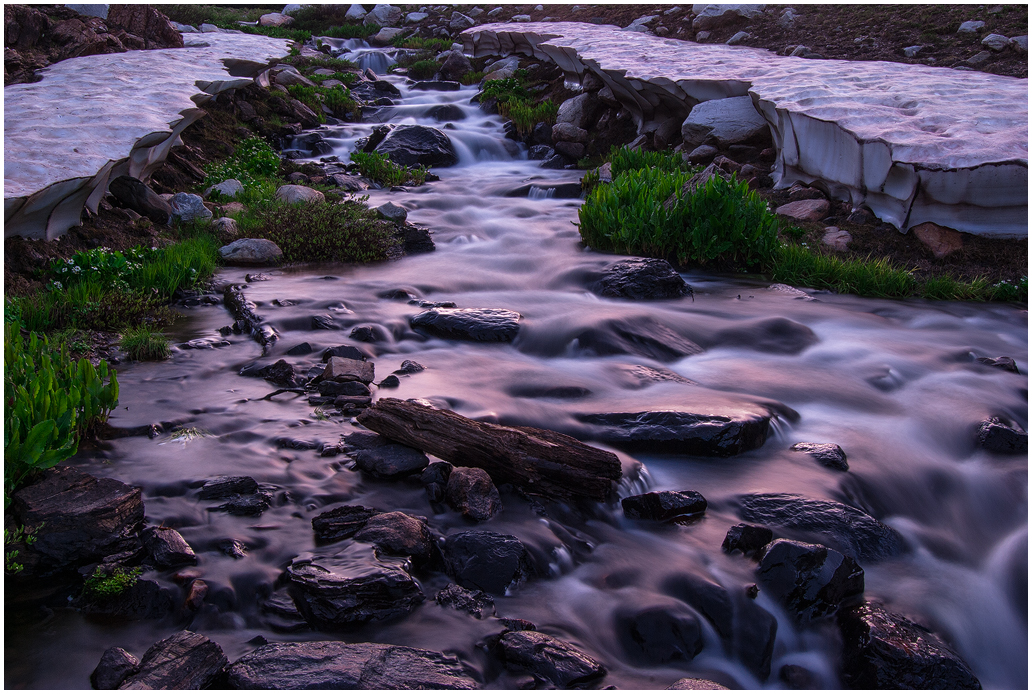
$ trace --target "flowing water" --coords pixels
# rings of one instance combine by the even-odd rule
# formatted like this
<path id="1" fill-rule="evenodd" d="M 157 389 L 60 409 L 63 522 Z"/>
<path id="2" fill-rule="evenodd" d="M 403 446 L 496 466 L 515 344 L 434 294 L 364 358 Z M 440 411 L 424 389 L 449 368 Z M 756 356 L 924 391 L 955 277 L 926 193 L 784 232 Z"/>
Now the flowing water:
<path id="1" fill-rule="evenodd" d="M 953 644 L 988 689 L 1026 684 L 1027 463 L 1022 457 L 990 456 L 973 445 L 972 428 L 989 414 L 1003 414 L 1027 426 L 1027 378 L 979 365 L 974 357 L 1011 355 L 1027 369 L 1027 313 L 1009 306 L 879 300 L 779 291 L 759 281 L 686 272 L 695 299 L 640 302 L 599 298 L 585 289 L 592 276 L 617 258 L 582 248 L 575 224 L 580 200 L 555 197 L 558 184 L 576 180 L 579 172 L 543 170 L 503 136 L 501 120 L 468 104 L 475 88 L 446 93 L 409 91 L 399 78 L 391 78 L 404 91 L 398 105 L 375 120 L 440 125 L 424 115 L 430 106 L 455 103 L 467 117 L 444 128 L 461 156 L 458 166 L 438 170 L 441 180 L 417 188 L 370 192 L 370 205 L 391 201 L 409 210 L 409 220 L 432 229 L 437 251 L 391 263 L 284 268 L 245 290 L 260 314 L 282 335 L 267 363 L 304 340 L 317 347 L 310 357 L 285 357 L 299 366 L 315 365 L 323 347 L 353 343 L 373 358 L 378 382 L 409 358 L 427 367 L 382 396 L 426 399 L 473 418 L 579 433 L 576 413 L 784 405 L 763 448 L 730 458 L 620 454 L 629 470 L 635 461 L 645 466 L 640 477 L 622 482 L 621 497 L 646 489 L 699 490 L 711 504 L 701 521 L 660 527 L 625 520 L 618 504 L 536 508 L 515 493 L 503 493 L 504 511 L 479 527 L 519 536 L 530 548 L 540 575 L 496 601 L 498 615 L 529 619 L 542 630 L 579 645 L 611 671 L 602 684 L 626 688 L 664 688 L 682 676 L 701 676 L 748 688 L 783 687 L 776 674 L 792 663 L 811 671 L 815 687 L 837 687 L 838 638 L 828 625 L 801 631 L 762 590 L 756 602 L 779 619 L 771 677 L 763 683 L 732 654 L 704 618 L 704 650 L 690 663 L 642 667 L 626 655 L 614 626 L 615 610 L 662 601 L 671 576 L 689 573 L 723 585 L 736 596 L 756 580 L 753 561 L 720 552 L 723 535 L 736 522 L 733 499 L 748 492 L 787 492 L 859 505 L 904 535 L 910 551 L 894 559 L 865 563 L 867 594 L 935 629 Z M 247 336 L 230 336 L 230 347 L 177 351 L 168 362 L 120 366 L 121 400 L 110 421 L 116 428 L 170 422 L 211 434 L 187 440 L 140 436 L 117 439 L 75 461 L 93 475 L 114 477 L 143 488 L 148 522 L 177 528 L 196 551 L 209 592 L 207 603 L 190 623 L 104 621 L 66 609 L 7 628 L 6 686 L 83 689 L 103 650 L 115 644 L 138 654 L 179 627 L 202 632 L 222 645 L 231 661 L 252 650 L 250 639 L 378 641 L 453 652 L 478 669 L 487 687 L 507 684 L 476 644 L 499 627 L 427 601 L 405 619 L 344 634 L 276 633 L 257 608 L 291 558 L 315 546 L 310 518 L 343 502 L 424 516 L 441 535 L 472 527 L 455 512 L 434 510 L 418 484 L 378 482 L 347 468 L 347 459 L 276 446 L 281 437 L 332 444 L 355 426 L 338 416 L 322 417 L 300 396 L 261 400 L 275 386 L 236 373 L 262 353 Z M 479 344 L 426 338 L 412 331 L 407 320 L 421 309 L 405 300 L 379 298 L 392 289 L 463 307 L 512 309 L 523 316 L 513 344 Z M 278 489 L 273 507 L 257 519 L 210 512 L 193 490 L 199 481 L 218 475 L 249 475 Z M 211 337 L 232 320 L 222 306 L 197 306 L 174 328 L 177 341 Z M 706 348 L 684 359 L 619 337 L 627 329 L 684 337 Z M 850 472 L 830 471 L 789 447 L 798 441 L 837 442 L 848 453 Z M 346 125 L 327 132 L 341 159 L 374 125 Z M 385 339 L 372 345 L 347 339 L 353 326 L 378 326 Z M 219 551 L 218 541 L 230 538 L 246 543 L 248 556 L 235 560 Z M 420 576 L 429 597 L 449 581 L 440 573 Z M 311 330 L 311 316 L 330 315 L 340 331 Z M 243 283 L 245 270 L 227 267 L 217 279 Z M 169 583 L 171 572 L 153 572 L 146 577 Z"/>

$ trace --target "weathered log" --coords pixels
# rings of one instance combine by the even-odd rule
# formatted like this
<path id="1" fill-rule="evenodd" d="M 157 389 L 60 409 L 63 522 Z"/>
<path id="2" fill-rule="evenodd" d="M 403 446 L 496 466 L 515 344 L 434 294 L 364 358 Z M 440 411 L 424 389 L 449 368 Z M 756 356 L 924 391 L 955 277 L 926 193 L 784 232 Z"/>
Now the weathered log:
<path id="1" fill-rule="evenodd" d="M 448 410 L 439 410 L 418 403 L 384 397 L 358 417 L 359 423 L 383 436 L 426 452 L 459 466 L 483 468 L 496 483 L 512 483 L 528 492 L 554 498 L 585 497 L 603 501 L 611 495 L 613 482 L 621 478 L 621 465 L 617 455 L 587 445 L 567 435 L 531 427 L 503 426 L 475 421 Z"/>
<path id="2" fill-rule="evenodd" d="M 263 348 L 263 356 L 267 354 L 279 336 L 271 326 L 262 325 L 263 319 L 255 313 L 255 304 L 247 299 L 243 293 L 241 286 L 237 285 L 228 285 L 224 291 L 224 303 L 235 319 L 245 325 L 249 333 Z"/>

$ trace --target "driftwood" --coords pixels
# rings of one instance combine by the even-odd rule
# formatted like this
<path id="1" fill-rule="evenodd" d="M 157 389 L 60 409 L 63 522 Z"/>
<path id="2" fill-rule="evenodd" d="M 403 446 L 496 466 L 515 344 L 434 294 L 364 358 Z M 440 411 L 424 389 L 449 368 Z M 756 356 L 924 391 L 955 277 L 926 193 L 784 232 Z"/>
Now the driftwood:
<path id="1" fill-rule="evenodd" d="M 416 403 L 383 397 L 358 417 L 359 423 L 388 438 L 423 451 L 459 466 L 483 468 L 496 483 L 512 483 L 528 492 L 554 498 L 585 497 L 596 500 L 605 500 L 610 496 L 614 482 L 621 478 L 621 465 L 617 455 L 587 445 L 569 436 L 551 431 L 529 427 L 504 426 L 474 421 L 449 410 L 440 410 Z"/>
<path id="2" fill-rule="evenodd" d="M 263 346 L 263 356 L 267 355 L 278 336 L 272 327 L 262 325 L 262 318 L 254 312 L 255 304 L 245 297 L 240 286 L 236 285 L 228 285 L 224 291 L 224 304 L 236 320 L 244 324 L 252 338 Z"/>

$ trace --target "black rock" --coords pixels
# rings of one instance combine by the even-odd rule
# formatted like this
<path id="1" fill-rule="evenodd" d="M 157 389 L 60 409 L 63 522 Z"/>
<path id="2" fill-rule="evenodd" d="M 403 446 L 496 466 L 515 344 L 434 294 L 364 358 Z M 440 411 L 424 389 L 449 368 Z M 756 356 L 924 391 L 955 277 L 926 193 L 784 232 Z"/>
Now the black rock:
<path id="1" fill-rule="evenodd" d="M 379 388 L 396 388 L 400 386 L 400 380 L 397 376 L 392 374 L 383 379 L 378 385 Z"/>
<path id="2" fill-rule="evenodd" d="M 345 547 L 333 549 L 331 553 L 316 552 L 302 555 L 292 561 L 286 571 L 290 584 L 289 590 L 299 611 L 312 626 L 324 630 L 337 630 L 346 629 L 371 620 L 386 620 L 406 615 L 425 599 L 419 586 L 404 568 L 406 560 L 378 557 L 372 545 L 349 542 Z"/>
<path id="3" fill-rule="evenodd" d="M 840 446 L 836 444 L 826 443 L 797 443 L 791 447 L 791 450 L 809 453 L 817 462 L 826 467 L 842 471 L 849 471 L 846 455 Z"/>
<path id="4" fill-rule="evenodd" d="M 727 690 L 728 688 L 716 682 L 709 680 L 697 678 L 681 678 L 675 682 L 670 686 L 665 689 L 670 690 Z"/>
<path id="5" fill-rule="evenodd" d="M 511 342 L 517 335 L 521 316 L 516 312 L 503 309 L 430 309 L 420 313 L 410 319 L 411 326 L 435 336 L 448 339 L 470 340 L 480 342 Z"/>
<path id="6" fill-rule="evenodd" d="M 434 537 L 425 522 L 401 512 L 396 511 L 376 515 L 369 519 L 353 538 L 358 542 L 373 544 L 381 554 L 411 557 L 417 565 L 427 565 L 436 557 L 438 552 Z"/>
<path id="7" fill-rule="evenodd" d="M 349 335 L 350 338 L 357 341 L 369 343 L 381 342 L 387 340 L 388 337 L 383 329 L 376 326 L 360 326 L 354 328 Z"/>
<path id="8" fill-rule="evenodd" d="M 800 690 L 811 690 L 820 688 L 820 680 L 816 674 L 801 666 L 793 664 L 786 664 L 780 668 L 778 674 L 779 680 L 786 684 L 789 689 Z"/>
<path id="9" fill-rule="evenodd" d="M 277 448 L 285 448 L 295 450 L 317 450 L 323 447 L 320 442 L 286 437 L 276 437 L 273 441 Z"/>
<path id="10" fill-rule="evenodd" d="M 981 689 L 980 683 L 965 662 L 955 652 L 933 633 L 903 616 L 887 612 L 880 605 L 866 602 L 851 608 L 841 610 L 837 616 L 843 639 L 842 680 L 846 687 L 856 689 Z"/>
<path id="11" fill-rule="evenodd" d="M 394 479 L 406 476 L 410 474 L 420 472 L 429 464 L 429 460 L 425 454 L 415 449 L 399 444 L 389 444 L 374 448 L 358 451 L 352 454 L 357 468 L 374 476 L 385 479 Z"/>
<path id="12" fill-rule="evenodd" d="M 535 631 L 508 631 L 498 639 L 494 651 L 508 669 L 533 675 L 535 679 L 559 688 L 567 688 L 589 683 L 605 675 L 607 670 L 602 664 L 568 643 L 551 636 Z"/>
<path id="13" fill-rule="evenodd" d="M 739 497 L 739 515 L 743 520 L 789 531 L 785 533 L 804 540 L 815 538 L 825 544 L 861 561 L 870 561 L 901 554 L 906 548 L 903 538 L 899 533 L 860 510 L 837 502 L 813 499 L 789 494 L 752 494 Z"/>
<path id="14" fill-rule="evenodd" d="M 331 316 L 322 314 L 324 315 L 316 315 L 311 317 L 311 329 L 316 330 L 336 330 L 339 328 Z"/>
<path id="15" fill-rule="evenodd" d="M 688 604 L 709 620 L 722 638 L 731 638 L 733 631 L 733 605 L 727 590 L 720 585 L 704 578 L 689 573 L 668 576 L 661 584 L 663 592 Z"/>
<path id="16" fill-rule="evenodd" d="M 201 689 L 209 687 L 223 671 L 228 662 L 220 646 L 206 637 L 189 631 L 180 631 L 150 647 L 143 656 L 139 671 L 125 680 L 120 689 Z"/>
<path id="17" fill-rule="evenodd" d="M 565 343 L 576 339 L 581 349 L 598 356 L 604 356 L 616 354 L 627 354 L 640 356 L 659 361 L 672 361 L 703 352 L 703 348 L 691 340 L 686 338 L 650 317 L 612 319 L 606 320 L 595 326 L 587 328 L 569 336 Z"/>
<path id="18" fill-rule="evenodd" d="M 676 601 L 645 606 L 630 606 L 618 609 L 614 615 L 616 632 L 624 650 L 630 658 L 643 664 L 658 665 L 674 662 L 690 662 L 703 648 L 702 630 L 698 619 L 688 607 Z"/>
<path id="19" fill-rule="evenodd" d="M 604 276 L 590 287 L 593 292 L 603 297 L 639 299 L 664 299 L 679 298 L 693 293 L 691 288 L 666 260 L 641 258 L 621 261 L 606 268 Z"/>
<path id="20" fill-rule="evenodd" d="M 513 631 L 536 631 L 537 629 L 536 625 L 526 619 L 514 618 L 500 617 L 499 620 L 505 626 L 506 630 Z"/>
<path id="21" fill-rule="evenodd" d="M 576 416 L 580 421 L 595 426 L 591 434 L 593 438 L 629 450 L 690 455 L 703 455 L 727 457 L 760 447 L 766 440 L 771 416 L 769 412 L 733 410 L 726 415 L 663 411 L 650 412 L 583 414 Z"/>
<path id="22" fill-rule="evenodd" d="M 129 176 L 123 175 L 112 180 L 109 185 L 109 191 L 121 204 L 130 209 L 158 224 L 168 224 L 171 216 L 171 208 L 168 202 L 140 180 Z"/>
<path id="23" fill-rule="evenodd" d="M 770 544 L 759 563 L 758 575 L 766 591 L 795 613 L 801 623 L 805 623 L 833 613 L 844 600 L 862 594 L 864 589 L 864 570 L 852 559 L 824 546 L 780 539 Z"/>
<path id="24" fill-rule="evenodd" d="M 233 663 L 227 670 L 227 685 L 234 689 L 306 690 L 310 689 L 409 690 L 446 690 L 479 688 L 479 683 L 473 678 L 471 670 L 455 657 L 434 651 L 385 644 L 365 643 L 350 644 L 338 641 L 315 641 L 300 643 L 275 643 L 262 646 Z"/>
<path id="25" fill-rule="evenodd" d="M 401 300 L 411 301 L 417 298 L 413 293 L 401 288 L 397 288 L 384 291 L 377 294 L 378 297 L 386 299 Z"/>
<path id="26" fill-rule="evenodd" d="M 90 676 L 90 681 L 93 688 L 99 690 L 111 690 L 118 689 L 119 685 L 128 677 L 137 673 L 141 662 L 133 655 L 118 647 L 111 647 L 104 652 L 98 665 Z"/>
<path id="27" fill-rule="evenodd" d="M 343 382 L 329 381 L 321 381 L 318 385 L 318 390 L 321 395 L 328 396 L 369 396 L 370 392 L 369 387 L 360 381 L 347 381 Z"/>
<path id="28" fill-rule="evenodd" d="M 552 144 L 552 127 L 544 122 L 539 122 L 534 127 L 527 141 L 528 146 L 532 147 L 537 146 L 547 146 Z"/>
<path id="29" fill-rule="evenodd" d="M 259 605 L 265 623 L 275 631 L 285 633 L 293 633 L 310 630 L 310 626 L 303 616 L 298 610 L 288 590 L 284 588 L 276 591 Z"/>
<path id="30" fill-rule="evenodd" d="M 325 350 L 322 355 L 322 361 L 326 362 L 332 357 L 339 357 L 358 360 L 365 360 L 367 356 L 354 346 L 346 345 L 339 345 L 341 346 L 332 347 Z"/>
<path id="31" fill-rule="evenodd" d="M 793 355 L 800 353 L 809 347 L 819 342 L 819 338 L 809 327 L 782 317 L 760 319 L 746 323 L 741 323 L 717 333 L 714 338 L 715 342 L 725 346 L 746 348 L 767 353 Z"/>
<path id="32" fill-rule="evenodd" d="M 441 80 L 433 81 L 428 80 L 426 81 L 417 81 L 409 88 L 413 90 L 430 91 L 456 91 L 460 90 L 462 85 L 458 82 Z"/>
<path id="33" fill-rule="evenodd" d="M 462 108 L 454 104 L 435 105 L 426 112 L 426 117 L 432 118 L 440 122 L 451 122 L 463 120 L 467 117 Z"/>
<path id="34" fill-rule="evenodd" d="M 293 365 L 281 359 L 271 365 L 266 366 L 257 370 L 254 375 L 264 378 L 277 385 L 288 387 L 292 387 L 296 385 L 296 374 Z"/>
<path id="35" fill-rule="evenodd" d="M 510 585 L 518 585 L 528 577 L 530 572 L 529 555 L 523 543 L 515 536 L 480 530 L 455 533 L 447 537 L 444 546 L 446 571 L 460 585 L 469 589 L 476 589 L 495 594 L 503 594 Z"/>
<path id="36" fill-rule="evenodd" d="M 381 512 L 374 509 L 358 505 L 346 505 L 321 513 L 312 519 L 312 525 L 317 538 L 324 542 L 333 542 L 351 537 L 363 527 L 367 521 Z"/>
<path id="37" fill-rule="evenodd" d="M 133 583 L 115 596 L 99 596 L 87 591 L 70 604 L 86 614 L 133 620 L 152 619 L 162 619 L 172 613 L 177 595 L 171 590 L 160 585 L 153 580 L 137 578 Z"/>
<path id="38" fill-rule="evenodd" d="M 206 481 L 200 490 L 198 498 L 203 500 L 222 499 L 241 494 L 252 494 L 258 492 L 258 484 L 253 478 L 245 476 L 223 476 Z"/>
<path id="39" fill-rule="evenodd" d="M 266 492 L 261 491 L 251 494 L 229 496 L 224 503 L 216 507 L 209 508 L 209 510 L 226 512 L 232 515 L 245 516 L 259 516 L 271 506 L 272 496 Z"/>
<path id="40" fill-rule="evenodd" d="M 1001 356 L 996 358 L 986 357 L 981 357 L 977 358 L 977 361 L 985 365 L 996 368 L 1015 373 L 1019 373 L 1019 370 L 1015 361 L 1013 358 L 1005 356 Z"/>
<path id="41" fill-rule="evenodd" d="M 408 256 L 432 252 L 436 249 L 430 230 L 425 228 L 406 223 L 402 225 L 397 226 L 396 236 L 402 244 L 402 250 L 404 254 Z M 427 181 L 430 182 L 430 174 L 427 174 Z"/>
<path id="42" fill-rule="evenodd" d="M 625 516 L 630 519 L 666 521 L 681 517 L 704 513 L 707 503 L 704 497 L 696 491 L 687 490 L 678 492 L 671 491 L 649 492 L 645 494 L 623 498 L 621 502 Z"/>
<path id="43" fill-rule="evenodd" d="M 769 677 L 777 630 L 777 620 L 773 615 L 755 603 L 751 597 L 744 594 L 737 596 L 732 644 L 734 653 L 741 662 L 762 681 Z"/>
<path id="44" fill-rule="evenodd" d="M 247 556 L 247 547 L 245 543 L 239 540 L 231 538 L 226 538 L 217 541 L 216 544 L 217 549 L 224 554 L 235 559 L 241 559 Z"/>
<path id="45" fill-rule="evenodd" d="M 197 558 L 194 552 L 178 531 L 170 528 L 158 527 L 156 528 L 148 528 L 143 534 L 144 545 L 151 554 L 156 565 L 161 568 L 166 568 L 197 563 Z"/>
<path id="46" fill-rule="evenodd" d="M 449 477 L 454 466 L 448 462 L 437 461 L 429 464 L 422 473 L 420 480 L 426 489 L 429 501 L 433 503 L 439 503 L 445 499 L 446 491 Z"/>
<path id="47" fill-rule="evenodd" d="M 545 161 L 555 156 L 555 151 L 549 144 L 542 144 L 538 145 L 535 145 L 529 148 L 528 157 L 531 160 L 536 160 Z"/>
<path id="48" fill-rule="evenodd" d="M 763 548 L 773 540 L 773 533 L 769 528 L 746 524 L 737 524 L 729 529 L 722 544 L 722 550 L 726 553 L 731 553 L 739 549 L 744 554 L 749 555 Z"/>
<path id="49" fill-rule="evenodd" d="M 449 583 L 447 587 L 438 592 L 434 599 L 437 604 L 454 609 L 467 612 L 478 619 L 494 615 L 494 600 L 481 590 L 468 590 L 456 584 Z"/>
<path id="50" fill-rule="evenodd" d="M 548 169 L 565 169 L 569 162 L 562 154 L 556 153 L 551 156 L 543 160 L 539 168 Z"/>
<path id="51" fill-rule="evenodd" d="M 455 510 L 459 511 L 466 517 L 476 521 L 486 521 L 501 510 L 501 502 L 499 493 L 488 473 L 481 468 L 456 467 L 451 472 L 446 485 L 445 494 L 448 502 Z"/>
<path id="52" fill-rule="evenodd" d="M 393 372 L 396 374 L 413 374 L 425 370 L 424 366 L 416 362 L 409 360 L 404 360 L 402 363 L 400 368 Z"/>
<path id="53" fill-rule="evenodd" d="M 307 342 L 303 342 L 287 350 L 286 354 L 292 356 L 301 356 L 309 354 L 313 352 L 313 348 L 311 344 Z"/>
<path id="54" fill-rule="evenodd" d="M 376 146 L 375 151 L 387 157 L 396 164 L 409 167 L 424 166 L 452 166 L 459 161 L 453 145 L 447 135 L 437 129 L 420 125 L 402 125 L 396 127 Z"/>
<path id="55" fill-rule="evenodd" d="M 976 435 L 979 446 L 992 453 L 1018 455 L 1024 455 L 1028 453 L 1027 433 L 1015 425 L 1011 426 L 1006 423 L 999 417 L 990 417 L 980 423 Z"/>

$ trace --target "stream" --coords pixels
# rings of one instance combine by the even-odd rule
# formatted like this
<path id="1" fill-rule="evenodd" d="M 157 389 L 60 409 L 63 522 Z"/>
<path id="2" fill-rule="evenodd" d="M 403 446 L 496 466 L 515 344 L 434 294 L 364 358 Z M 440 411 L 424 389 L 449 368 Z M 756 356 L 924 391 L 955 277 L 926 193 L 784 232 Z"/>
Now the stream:
<path id="1" fill-rule="evenodd" d="M 120 403 L 109 421 L 122 429 L 166 421 L 201 431 L 194 439 L 138 436 L 116 439 L 72 461 L 89 473 L 143 487 L 148 523 L 176 528 L 195 550 L 209 591 L 206 603 L 187 624 L 156 621 L 120 622 L 87 617 L 71 608 L 6 626 L 5 681 L 7 688 L 84 688 L 104 649 L 117 645 L 138 655 L 180 627 L 200 632 L 220 644 L 231 661 L 251 651 L 256 635 L 274 642 L 337 639 L 398 644 L 454 653 L 477 670 L 486 688 L 512 685 L 476 644 L 499 630 L 498 623 L 439 606 L 431 598 L 450 581 L 442 571 L 418 576 L 428 600 L 403 619 L 338 634 L 275 631 L 258 606 L 292 558 L 315 547 L 311 517 L 346 502 L 422 516 L 441 536 L 475 527 L 457 512 L 431 504 L 419 483 L 378 481 L 348 468 L 349 459 L 277 446 L 282 438 L 333 444 L 356 427 L 349 418 L 320 415 L 303 397 L 286 394 L 262 401 L 276 386 L 237 374 L 247 363 L 285 358 L 307 372 L 325 347 L 350 343 L 365 352 L 375 364 L 377 383 L 409 359 L 427 367 L 373 397 L 420 398 L 478 420 L 583 433 L 577 413 L 780 404 L 799 417 L 776 417 L 764 446 L 730 458 L 618 453 L 628 469 L 641 463 L 641 477 L 621 482 L 620 497 L 652 490 L 698 490 L 710 503 L 704 517 L 691 524 L 656 525 L 626 519 L 618 502 L 580 507 L 536 504 L 503 489 L 503 512 L 478 527 L 520 537 L 537 560 L 538 576 L 495 601 L 498 616 L 526 618 L 545 632 L 575 644 L 609 668 L 601 686 L 638 689 L 665 688 L 681 677 L 702 677 L 745 688 L 785 688 L 777 673 L 788 664 L 806 669 L 812 688 L 838 688 L 839 636 L 826 624 L 801 630 L 762 589 L 754 602 L 778 619 L 770 677 L 763 681 L 743 663 L 706 619 L 700 619 L 704 648 L 691 662 L 647 666 L 626 655 L 613 615 L 626 607 L 670 600 L 671 576 L 694 575 L 739 595 L 756 580 L 754 561 L 720 551 L 724 534 L 739 521 L 733 501 L 743 493 L 782 492 L 857 505 L 901 533 L 909 550 L 897 557 L 864 563 L 866 595 L 936 631 L 954 646 L 986 688 L 1023 688 L 1027 682 L 1027 459 L 989 454 L 975 446 L 972 429 L 987 416 L 1001 414 L 1027 428 L 1027 377 L 978 364 L 976 357 L 1012 356 L 1027 373 L 1027 311 L 1004 305 L 880 300 L 771 287 L 763 280 L 687 272 L 695 297 L 651 302 L 601 298 L 587 290 L 591 278 L 619 258 L 583 248 L 575 225 L 580 200 L 556 196 L 583 172 L 544 170 L 503 134 L 502 120 L 470 104 L 476 87 L 449 92 L 411 91 L 402 77 L 388 76 L 403 95 L 375 120 L 443 126 L 425 113 L 433 106 L 455 104 L 466 117 L 443 127 L 458 151 L 459 165 L 435 170 L 441 180 L 411 189 L 369 191 L 370 207 L 390 201 L 409 210 L 409 221 L 432 230 L 437 251 L 382 264 L 308 266 L 273 270 L 244 290 L 258 312 L 281 336 L 268 358 L 247 335 L 230 335 L 227 347 L 177 350 L 167 362 L 119 365 Z M 419 300 L 455 302 L 459 308 L 503 308 L 521 313 L 519 334 L 510 345 L 427 338 L 411 329 L 407 320 L 423 309 L 406 299 L 380 297 L 400 288 Z M 201 481 L 220 475 L 247 475 L 276 488 L 272 507 L 257 519 L 214 512 L 194 492 Z M 188 307 L 172 331 L 175 342 L 220 337 L 217 329 L 233 322 L 223 306 Z M 805 441 L 838 443 L 848 455 L 849 472 L 827 469 L 790 446 Z M 627 337 L 627 332 L 686 337 L 706 349 L 684 358 Z M 341 161 L 377 123 L 326 127 L 325 134 Z M 382 339 L 372 344 L 348 339 L 354 326 L 370 326 Z M 218 549 L 226 538 L 246 544 L 246 556 L 234 559 Z M 222 268 L 216 280 L 243 283 L 250 269 Z M 306 357 L 284 356 L 289 348 L 307 340 L 316 350 Z M 315 315 L 330 316 L 338 331 L 311 329 Z M 174 570 L 144 574 L 171 587 Z"/>

